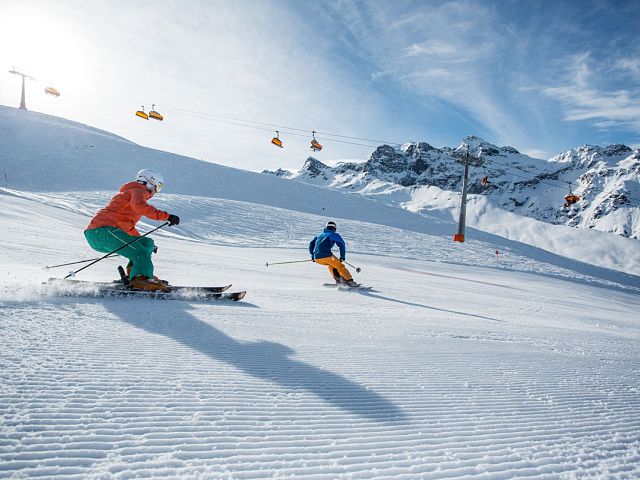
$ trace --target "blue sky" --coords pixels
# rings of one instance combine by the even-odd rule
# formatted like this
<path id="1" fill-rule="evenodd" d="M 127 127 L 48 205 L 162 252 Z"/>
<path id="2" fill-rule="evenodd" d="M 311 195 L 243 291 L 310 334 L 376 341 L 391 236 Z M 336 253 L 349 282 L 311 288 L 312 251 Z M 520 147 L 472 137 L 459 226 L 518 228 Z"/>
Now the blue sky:
<path id="1" fill-rule="evenodd" d="M 639 2 L 579 1 L 465 1 L 443 2 L 411 1 L 156 1 L 0 0 L 0 51 L 0 65 L 17 65 L 38 79 L 28 85 L 28 108 L 107 129 L 140 144 L 246 169 L 299 167 L 309 154 L 309 133 L 280 127 L 286 147 L 281 151 L 268 143 L 275 125 L 393 142 L 426 141 L 436 146 L 456 146 L 465 135 L 474 134 L 499 145 L 510 145 L 526 153 L 546 157 L 583 144 L 640 143 L 640 55 Z M 324 161 L 348 158 L 367 158 L 374 148 L 335 142 L 318 134 L 326 149 L 314 155 Z M 19 82 L 17 76 L 0 73 L 0 104 L 18 106 Z M 148 111 L 153 102 L 167 119 L 161 125 L 143 121 L 132 115 L 143 103 Z M 42 88 L 50 83 L 63 93 L 58 99 L 43 95 Z M 239 127 L 221 116 L 251 120 L 253 128 Z"/>

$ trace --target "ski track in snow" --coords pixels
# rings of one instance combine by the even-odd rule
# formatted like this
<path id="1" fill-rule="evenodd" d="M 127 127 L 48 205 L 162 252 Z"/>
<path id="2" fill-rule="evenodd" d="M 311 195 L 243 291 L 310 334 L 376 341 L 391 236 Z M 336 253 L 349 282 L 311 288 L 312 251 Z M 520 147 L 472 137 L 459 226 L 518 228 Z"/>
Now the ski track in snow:
<path id="1" fill-rule="evenodd" d="M 353 478 L 430 479 L 460 478 L 509 479 L 640 478 L 640 333 L 638 292 L 586 276 L 578 282 L 569 271 L 513 253 L 509 269 L 489 268 L 476 258 L 489 246 L 468 244 L 455 260 L 450 248 L 431 238 L 423 257 L 404 231 L 382 228 L 379 239 L 366 233 L 382 227 L 347 222 L 362 247 L 347 259 L 364 270 L 356 279 L 376 288 L 375 292 L 345 292 L 321 288 L 329 273 L 313 264 L 265 268 L 265 262 L 307 257 L 303 245 L 320 218 L 289 212 L 294 232 L 276 228 L 283 211 L 265 208 L 248 215 L 242 202 L 227 202 L 210 214 L 216 238 L 205 235 L 212 225 L 188 224 L 155 238 L 160 249 L 154 259 L 159 273 L 177 284 L 233 284 L 250 292 L 242 303 L 164 302 L 133 299 L 61 298 L 38 282 L 69 270 L 41 270 L 41 265 L 93 255 L 80 234 L 93 207 L 91 198 L 83 205 L 71 194 L 31 201 L 8 197 L 2 199 L 9 228 L 0 230 L 4 271 L 0 286 L 0 478 L 105 479 L 155 478 L 216 479 L 302 478 L 317 479 Z M 114 277 L 116 261 L 106 259 L 80 278 L 105 280 Z M 247 243 L 266 218 L 283 238 L 265 236 L 262 245 Z M 212 202 L 176 198 L 183 210 L 213 208 Z M 371 255 L 386 239 L 392 246 L 385 256 Z M 186 240 L 175 232 L 198 239 Z"/>

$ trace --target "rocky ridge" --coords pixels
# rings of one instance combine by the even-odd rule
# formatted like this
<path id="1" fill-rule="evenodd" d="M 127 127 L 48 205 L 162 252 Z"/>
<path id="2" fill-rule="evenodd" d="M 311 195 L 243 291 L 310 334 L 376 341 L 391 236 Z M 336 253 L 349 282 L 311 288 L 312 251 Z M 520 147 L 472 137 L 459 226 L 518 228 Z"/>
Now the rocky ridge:
<path id="1" fill-rule="evenodd" d="M 293 180 L 371 195 L 390 203 L 397 203 L 397 191 L 403 191 L 401 206 L 414 205 L 408 200 L 419 195 L 420 190 L 429 187 L 437 187 L 450 196 L 450 208 L 458 207 L 459 198 L 450 194 L 461 191 L 464 167 L 460 159 L 461 154 L 467 151 L 477 164 L 470 169 L 469 194 L 481 195 L 494 205 L 512 212 L 554 224 L 561 224 L 582 228 L 592 228 L 632 238 L 640 238 L 640 151 L 619 144 L 606 146 L 585 145 L 559 154 L 547 160 L 530 157 L 509 146 L 498 147 L 476 136 L 465 137 L 457 148 L 435 147 L 426 142 L 408 143 L 398 147 L 380 145 L 365 162 L 343 162 L 331 167 L 313 157 L 308 157 L 302 168 L 294 173 L 280 169 L 274 172 L 262 172 Z M 565 206 L 565 196 L 570 193 L 580 196 L 580 200 L 570 206 Z M 417 209 L 430 209 L 434 206 L 426 202 Z"/>

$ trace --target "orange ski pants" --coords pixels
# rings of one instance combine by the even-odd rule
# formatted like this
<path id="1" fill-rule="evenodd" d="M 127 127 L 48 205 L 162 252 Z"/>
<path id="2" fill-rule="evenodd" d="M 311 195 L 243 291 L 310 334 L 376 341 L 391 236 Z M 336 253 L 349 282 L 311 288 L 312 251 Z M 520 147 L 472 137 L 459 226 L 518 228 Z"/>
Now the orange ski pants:
<path id="1" fill-rule="evenodd" d="M 333 255 L 329 257 L 315 259 L 315 263 L 327 266 L 331 274 L 334 278 L 339 275 L 341 277 L 346 281 L 352 280 L 352 276 L 348 270 L 338 258 Z"/>

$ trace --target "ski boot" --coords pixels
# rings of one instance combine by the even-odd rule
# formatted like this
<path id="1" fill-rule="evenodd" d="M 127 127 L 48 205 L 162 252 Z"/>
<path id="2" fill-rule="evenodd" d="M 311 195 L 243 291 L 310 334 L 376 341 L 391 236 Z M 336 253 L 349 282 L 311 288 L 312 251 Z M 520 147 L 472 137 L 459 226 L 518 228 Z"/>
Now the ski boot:
<path id="1" fill-rule="evenodd" d="M 349 280 L 345 283 L 348 287 L 355 288 L 362 286 L 359 284 L 352 279 L 350 280 Z"/>
<path id="2" fill-rule="evenodd" d="M 126 277 L 130 279 L 130 275 L 132 267 L 132 262 L 129 262 L 126 268 Z M 153 279 L 156 281 L 165 285 L 169 285 L 169 282 L 165 280 L 161 280 L 160 278 L 155 275 L 154 275 Z"/>
<path id="3" fill-rule="evenodd" d="M 166 292 L 170 291 L 168 285 L 157 280 L 155 278 L 151 279 L 143 275 L 138 275 L 131 280 L 130 285 L 133 289 L 155 292 L 155 291 Z"/>
<path id="4" fill-rule="evenodd" d="M 161 279 L 158 277 L 154 275 L 153 279 L 157 282 L 163 284 L 167 286 L 169 286 L 169 281 Z"/>

